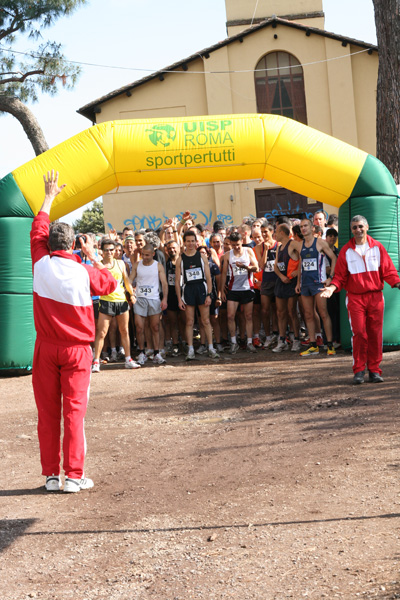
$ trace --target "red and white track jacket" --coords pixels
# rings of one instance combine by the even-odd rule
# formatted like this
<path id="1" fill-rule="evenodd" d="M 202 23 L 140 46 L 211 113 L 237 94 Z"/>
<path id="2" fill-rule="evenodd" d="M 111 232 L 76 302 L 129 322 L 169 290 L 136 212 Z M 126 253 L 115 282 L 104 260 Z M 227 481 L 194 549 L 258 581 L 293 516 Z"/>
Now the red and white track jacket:
<path id="1" fill-rule="evenodd" d="M 392 287 L 400 282 L 400 279 L 396 269 L 391 259 L 383 245 L 369 236 L 367 236 L 367 240 L 369 247 L 366 252 L 365 256 L 360 256 L 355 249 L 355 239 L 353 238 L 341 249 L 336 264 L 334 277 L 331 283 L 336 286 L 338 291 L 344 288 L 347 292 L 355 294 L 361 294 L 373 291 L 382 291 L 385 281 Z"/>
<path id="2" fill-rule="evenodd" d="M 49 216 L 44 212 L 39 212 L 33 221 L 31 232 L 31 249 L 33 273 L 33 305 L 35 326 L 38 340 L 50 342 L 65 346 L 87 344 L 94 340 L 95 334 L 94 316 L 91 295 L 107 295 L 116 289 L 117 282 L 107 269 L 100 270 L 88 265 L 82 264 L 79 256 L 63 251 L 50 252 L 47 244 L 49 236 Z"/>

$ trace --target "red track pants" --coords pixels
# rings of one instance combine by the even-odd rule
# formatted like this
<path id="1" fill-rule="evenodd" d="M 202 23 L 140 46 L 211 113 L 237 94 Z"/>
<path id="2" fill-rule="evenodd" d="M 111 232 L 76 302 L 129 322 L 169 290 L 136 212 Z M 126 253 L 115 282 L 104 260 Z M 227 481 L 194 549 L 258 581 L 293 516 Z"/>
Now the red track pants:
<path id="1" fill-rule="evenodd" d="M 356 373 L 367 369 L 372 372 L 381 374 L 380 364 L 382 359 L 382 345 L 383 341 L 382 337 L 384 306 L 384 300 L 382 292 L 375 291 L 361 294 L 347 294 L 346 301 L 352 333 L 353 363 L 353 372 Z"/>
<path id="2" fill-rule="evenodd" d="M 42 470 L 43 475 L 60 475 L 60 466 L 61 448 L 60 444 L 61 428 L 61 410 L 64 418 L 63 459 L 63 466 L 66 476 L 78 479 L 84 477 L 84 461 L 86 450 L 86 443 L 84 429 L 84 422 L 88 401 L 91 372 L 92 352 L 90 346 L 73 346 L 65 347 L 41 341 L 36 341 L 33 363 L 33 375 L 32 380 L 35 399 L 38 411 L 38 432 Z"/>

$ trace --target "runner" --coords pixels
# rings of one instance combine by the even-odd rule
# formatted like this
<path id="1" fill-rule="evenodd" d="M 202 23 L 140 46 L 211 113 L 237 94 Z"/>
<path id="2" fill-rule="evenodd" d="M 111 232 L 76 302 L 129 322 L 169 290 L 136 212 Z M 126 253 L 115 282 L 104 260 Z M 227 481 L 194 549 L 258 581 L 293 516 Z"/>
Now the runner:
<path id="1" fill-rule="evenodd" d="M 116 317 L 117 324 L 120 332 L 121 343 L 124 350 L 125 358 L 125 368 L 134 369 L 140 367 L 131 357 L 130 352 L 130 342 L 128 325 L 129 321 L 129 306 L 125 294 L 125 288 L 134 302 L 134 293 L 127 274 L 125 265 L 123 261 L 114 259 L 115 249 L 116 242 L 109 238 L 103 238 L 101 244 L 101 248 L 103 252 L 103 258 L 102 263 L 110 272 L 117 281 L 117 286 L 114 292 L 105 296 L 100 296 L 99 313 L 95 342 L 95 354 L 92 366 L 92 373 L 96 373 L 100 372 L 100 356 L 109 327 L 113 317 Z M 111 347 L 111 357 L 117 361 L 117 352 L 116 347 Z"/>
<path id="2" fill-rule="evenodd" d="M 166 332 L 168 333 L 166 346 L 168 354 L 172 356 L 179 356 L 179 320 L 184 314 L 179 308 L 178 299 L 176 293 L 175 283 L 176 279 L 176 262 L 180 253 L 180 247 L 178 243 L 174 241 L 168 241 L 165 247 L 167 257 L 166 268 L 166 274 L 168 286 L 167 309 L 167 313 Z"/>
<path id="3" fill-rule="evenodd" d="M 193 330 L 196 305 L 198 307 L 206 335 L 208 346 L 208 354 L 210 358 L 219 358 L 219 355 L 213 346 L 213 342 L 212 331 L 209 314 L 209 309 L 211 302 L 212 282 L 207 258 L 201 256 L 196 247 L 197 240 L 195 232 L 189 230 L 184 233 L 183 240 L 185 247 L 185 252 L 181 254 L 176 263 L 176 290 L 179 308 L 186 312 L 186 341 L 188 345 L 188 352 L 186 360 L 191 360 L 195 359 L 195 355 L 193 343 Z"/>
<path id="4" fill-rule="evenodd" d="M 160 263 L 154 259 L 155 250 L 152 244 L 148 243 L 141 249 L 142 259 L 134 264 L 129 278 L 131 283 L 136 279 L 136 302 L 134 306 L 136 333 L 139 353 L 137 361 L 140 365 L 144 365 L 148 358 L 145 353 L 144 343 L 145 341 L 145 325 L 146 317 L 149 317 L 149 321 L 154 351 L 153 364 L 161 364 L 165 363 L 165 359 L 161 355 L 159 350 L 160 334 L 160 318 L 161 312 L 167 308 L 168 286 L 164 269 Z M 161 302 L 159 288 L 161 282 L 163 297 Z"/>
<path id="5" fill-rule="evenodd" d="M 276 342 L 278 338 L 277 333 L 271 331 L 271 318 L 273 325 L 272 330 L 276 324 L 276 316 L 275 285 L 277 278 L 274 268 L 278 243 L 273 238 L 274 228 L 270 225 L 262 225 L 261 232 L 264 241 L 260 246 L 255 246 L 255 251 L 259 266 L 262 271 L 262 279 L 260 291 L 261 297 L 261 315 L 264 327 L 266 338 L 264 344 L 264 349 L 271 348 Z"/>
<path id="6" fill-rule="evenodd" d="M 291 231 L 288 225 L 282 224 L 277 226 L 275 235 L 277 240 L 280 244 L 277 253 L 276 260 L 274 266 L 274 272 L 277 277 L 275 285 L 275 294 L 279 327 L 279 341 L 273 352 L 278 353 L 289 349 L 289 345 L 286 340 L 288 322 L 290 322 L 294 337 L 291 350 L 297 353 L 301 348 L 299 337 L 299 322 L 297 314 L 297 298 L 296 291 L 299 260 L 299 256 L 298 252 L 295 248 L 295 243 L 290 237 Z"/>
<path id="7" fill-rule="evenodd" d="M 234 354 L 240 349 L 236 339 L 236 325 L 235 318 L 238 307 L 243 305 L 245 319 L 247 339 L 247 351 L 252 352 L 257 352 L 252 342 L 253 324 L 252 320 L 254 295 L 253 273 L 258 271 L 258 265 L 253 250 L 249 248 L 243 248 L 242 243 L 242 237 L 240 233 L 233 233 L 229 235 L 232 248 L 224 257 L 224 261 L 220 289 L 220 297 L 223 303 L 227 299 L 228 327 L 231 339 L 230 353 Z M 228 292 L 225 291 L 225 284 L 227 273 L 229 278 L 228 285 Z"/>
<path id="8" fill-rule="evenodd" d="M 336 257 L 325 240 L 313 237 L 312 222 L 308 219 L 302 219 L 300 226 L 304 239 L 302 243 L 294 242 L 296 250 L 299 252 L 301 261 L 301 277 L 298 281 L 295 293 L 301 293 L 304 313 L 310 341 L 309 348 L 299 354 L 302 358 L 319 354 L 319 348 L 316 342 L 315 331 L 314 308 L 315 305 L 323 322 L 327 341 L 327 354 L 331 356 L 337 354 L 332 344 L 332 325 L 328 312 L 326 298 L 320 295 L 326 284 L 330 283 L 334 274 Z M 331 275 L 327 280 L 325 269 L 324 254 L 331 259 Z"/>

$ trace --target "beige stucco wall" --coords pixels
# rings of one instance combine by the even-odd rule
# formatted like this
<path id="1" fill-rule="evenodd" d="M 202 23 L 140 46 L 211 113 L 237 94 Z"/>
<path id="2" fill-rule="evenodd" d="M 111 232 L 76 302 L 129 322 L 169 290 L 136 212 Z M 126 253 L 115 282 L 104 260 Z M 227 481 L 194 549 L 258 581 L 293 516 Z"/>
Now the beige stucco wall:
<path id="1" fill-rule="evenodd" d="M 344 48 L 341 42 L 318 35 L 306 36 L 303 31 L 279 25 L 274 29 L 269 27 L 256 31 L 241 41 L 236 41 L 211 53 L 209 59 L 199 60 L 189 64 L 189 73 L 166 73 L 164 81 L 152 80 L 132 90 L 132 96 L 122 95 L 102 105 L 102 111 L 98 116 L 98 122 L 121 119 L 257 112 L 253 70 L 262 56 L 271 51 L 291 52 L 303 64 L 308 121 L 308 125 L 374 154 L 375 150 L 375 105 L 378 58 L 376 53 L 352 54 L 361 51 L 359 47 L 348 45 Z M 199 215 L 199 222 L 208 224 L 222 214 L 227 222 L 239 223 L 245 214 L 255 214 L 255 189 L 264 189 L 275 185 L 259 181 L 242 183 L 231 182 L 197 186 L 176 186 L 153 188 L 120 189 L 104 196 L 105 221 L 118 229 L 133 221 L 136 225 L 147 222 L 159 223 L 160 219 L 176 215 L 187 209 Z M 338 212 L 335 208 L 325 206 L 326 212 Z M 193 74 L 194 71 L 206 71 L 200 74 Z"/>

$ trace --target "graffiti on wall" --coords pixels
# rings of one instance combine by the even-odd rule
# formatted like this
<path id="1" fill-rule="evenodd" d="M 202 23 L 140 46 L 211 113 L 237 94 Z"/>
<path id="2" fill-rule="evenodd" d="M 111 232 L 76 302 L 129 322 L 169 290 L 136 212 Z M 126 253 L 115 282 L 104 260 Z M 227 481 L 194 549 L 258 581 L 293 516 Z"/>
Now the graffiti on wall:
<path id="1" fill-rule="evenodd" d="M 163 213 L 162 217 L 150 214 L 146 215 L 134 215 L 129 219 L 124 220 L 124 227 L 128 227 L 135 231 L 143 229 L 151 229 L 156 230 L 160 228 L 167 219 L 175 217 L 180 220 L 183 214 L 183 211 L 174 215 L 167 215 Z M 219 214 L 214 218 L 213 213 L 211 210 L 207 213 L 203 211 L 193 212 L 192 213 L 193 218 L 196 223 L 200 223 L 207 227 L 211 227 L 215 220 L 221 220 L 225 226 L 233 225 L 233 219 L 231 215 Z M 111 223 L 107 223 L 107 225 L 110 229 L 114 229 Z"/>

